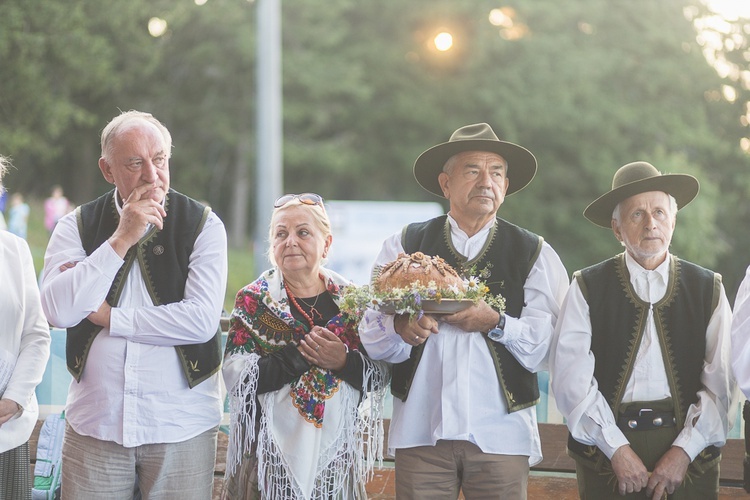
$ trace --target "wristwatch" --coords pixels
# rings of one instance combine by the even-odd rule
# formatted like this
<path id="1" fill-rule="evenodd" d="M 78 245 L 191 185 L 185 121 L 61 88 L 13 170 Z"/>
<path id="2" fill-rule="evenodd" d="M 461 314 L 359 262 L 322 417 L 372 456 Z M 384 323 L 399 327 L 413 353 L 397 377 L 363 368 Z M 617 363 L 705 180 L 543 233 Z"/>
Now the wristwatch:
<path id="1" fill-rule="evenodd" d="M 487 334 L 490 339 L 494 341 L 500 341 L 503 337 L 505 333 L 504 328 L 505 328 L 506 318 L 505 313 L 498 311 L 499 315 L 499 320 L 496 326 L 490 330 Z"/>

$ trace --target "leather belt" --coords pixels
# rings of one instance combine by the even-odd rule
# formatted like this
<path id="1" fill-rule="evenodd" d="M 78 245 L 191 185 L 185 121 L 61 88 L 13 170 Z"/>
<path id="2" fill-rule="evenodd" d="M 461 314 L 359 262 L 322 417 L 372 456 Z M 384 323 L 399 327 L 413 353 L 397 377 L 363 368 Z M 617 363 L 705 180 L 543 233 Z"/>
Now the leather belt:
<path id="1" fill-rule="evenodd" d="M 617 420 L 617 424 L 619 428 L 626 431 L 629 430 L 641 431 L 658 429 L 665 427 L 674 427 L 676 423 L 674 412 L 670 411 L 656 411 L 648 408 L 644 408 L 634 412 L 623 413 Z"/>

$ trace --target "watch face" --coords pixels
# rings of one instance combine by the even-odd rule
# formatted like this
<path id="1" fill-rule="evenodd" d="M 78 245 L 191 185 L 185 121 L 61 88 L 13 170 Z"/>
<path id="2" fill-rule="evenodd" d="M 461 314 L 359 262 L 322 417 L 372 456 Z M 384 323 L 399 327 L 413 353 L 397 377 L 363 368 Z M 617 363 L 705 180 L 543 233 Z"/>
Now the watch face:
<path id="1" fill-rule="evenodd" d="M 504 330 L 498 328 L 494 328 L 488 332 L 488 337 L 493 340 L 500 340 L 504 335 Z"/>

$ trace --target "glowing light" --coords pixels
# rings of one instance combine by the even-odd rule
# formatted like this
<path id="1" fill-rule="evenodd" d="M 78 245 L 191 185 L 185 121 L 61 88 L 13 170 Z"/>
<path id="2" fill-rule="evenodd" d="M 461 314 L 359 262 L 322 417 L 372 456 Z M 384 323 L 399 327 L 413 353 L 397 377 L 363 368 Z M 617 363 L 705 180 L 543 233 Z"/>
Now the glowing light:
<path id="1" fill-rule="evenodd" d="M 740 18 L 750 19 L 750 2 L 734 0 L 708 0 L 706 3 L 713 11 L 719 14 L 724 18 L 728 20 L 736 20 Z"/>
<path id="2" fill-rule="evenodd" d="M 495 26 L 506 28 L 509 28 L 513 26 L 512 12 L 508 12 L 509 9 L 505 8 L 500 9 L 496 8 L 491 10 L 489 16 L 489 22 Z"/>
<path id="3" fill-rule="evenodd" d="M 152 17 L 148 23 L 148 30 L 152 37 L 159 37 L 163 35 L 166 31 L 168 26 L 167 21 L 156 17 Z"/>
<path id="4" fill-rule="evenodd" d="M 435 36 L 433 41 L 436 48 L 440 51 L 444 52 L 450 50 L 453 46 L 453 37 L 450 33 L 446 32 L 441 32 Z"/>
<path id="5" fill-rule="evenodd" d="M 723 85 L 722 88 L 722 92 L 724 99 L 725 99 L 729 102 L 733 102 L 736 100 L 737 96 L 736 90 L 732 87 L 727 85 Z"/>
<path id="6" fill-rule="evenodd" d="M 207 2 L 207 0 L 194 0 L 194 3 L 199 6 L 205 5 Z"/>

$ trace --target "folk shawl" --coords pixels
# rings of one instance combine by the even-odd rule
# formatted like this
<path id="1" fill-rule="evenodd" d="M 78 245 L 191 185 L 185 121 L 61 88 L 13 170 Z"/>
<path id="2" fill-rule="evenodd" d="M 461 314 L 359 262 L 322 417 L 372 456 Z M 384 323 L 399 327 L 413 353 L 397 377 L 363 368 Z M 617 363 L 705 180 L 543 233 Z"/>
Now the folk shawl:
<path id="1" fill-rule="evenodd" d="M 310 328 L 293 317 L 280 270 L 273 268 L 238 293 L 231 320 L 223 372 L 230 399 L 230 431 L 226 473 L 228 478 L 238 471 L 241 459 L 255 455 L 258 465 L 258 485 L 262 498 L 298 498 L 302 499 L 357 498 L 376 464 L 382 461 L 383 430 L 382 423 L 383 404 L 389 381 L 389 371 L 386 363 L 371 360 L 359 352 L 358 319 L 339 313 L 326 326 L 363 359 L 363 386 L 371 391 L 366 402 L 360 392 L 328 370 L 313 366 L 300 377 L 276 391 L 257 395 L 258 361 L 263 356 L 281 349 L 289 343 L 298 344 Z M 321 268 L 328 291 L 338 305 L 343 286 L 351 284 L 334 272 Z"/>

